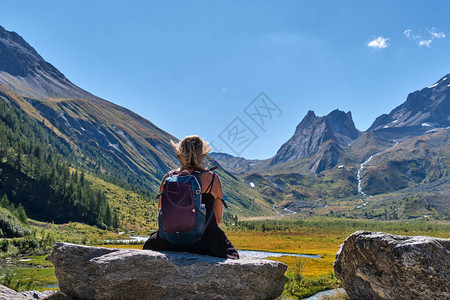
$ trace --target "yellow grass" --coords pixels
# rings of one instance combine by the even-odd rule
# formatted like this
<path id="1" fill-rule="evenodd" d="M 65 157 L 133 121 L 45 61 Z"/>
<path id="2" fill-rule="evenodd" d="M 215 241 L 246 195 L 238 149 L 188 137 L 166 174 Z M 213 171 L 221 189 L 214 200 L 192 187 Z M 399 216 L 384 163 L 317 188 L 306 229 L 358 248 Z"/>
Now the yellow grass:
<path id="1" fill-rule="evenodd" d="M 110 244 L 106 245 L 102 245 L 98 247 L 112 248 L 129 249 L 142 249 L 143 245 L 127 245 L 129 244 L 117 245 Z"/>
<path id="2" fill-rule="evenodd" d="M 344 234 L 335 234 L 316 232 L 317 233 L 309 232 L 295 233 L 273 232 L 269 233 L 255 232 L 242 232 L 240 233 L 229 233 L 228 236 L 236 248 L 244 250 L 254 250 L 303 254 L 312 254 L 319 255 L 323 258 L 318 259 L 314 258 L 303 258 L 291 256 L 274 257 L 270 259 L 285 263 L 290 267 L 294 266 L 296 262 L 300 261 L 303 267 L 302 271 L 302 275 L 307 276 L 315 276 L 328 274 L 331 271 L 333 271 L 333 262 L 335 259 L 335 255 L 340 245 L 348 235 Z"/>

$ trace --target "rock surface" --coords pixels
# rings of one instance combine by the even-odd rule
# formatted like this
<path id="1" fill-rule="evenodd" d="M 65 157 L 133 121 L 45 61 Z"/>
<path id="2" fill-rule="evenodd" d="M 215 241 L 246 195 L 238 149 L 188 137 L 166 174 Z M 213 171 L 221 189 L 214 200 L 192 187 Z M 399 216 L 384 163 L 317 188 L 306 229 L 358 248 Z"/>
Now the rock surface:
<path id="1" fill-rule="evenodd" d="M 56 243 L 49 258 L 55 266 L 55 274 L 58 279 L 60 290 L 69 296 L 82 299 L 236 299 L 272 299 L 278 297 L 282 292 L 287 279 L 284 275 L 287 268 L 283 263 L 261 259 L 252 259 L 228 260 L 214 257 L 178 252 L 158 252 L 146 250 L 118 249 L 99 248 L 65 243 Z"/>
<path id="2" fill-rule="evenodd" d="M 21 296 L 20 294 L 13 290 L 5 286 L 1 285 L 0 286 L 0 299 L 4 300 L 15 299 L 26 299 L 26 298 Z"/>
<path id="3" fill-rule="evenodd" d="M 21 300 L 42 299 L 48 299 L 48 297 L 53 295 L 58 292 L 54 290 L 49 290 L 42 292 L 35 291 L 17 292 L 7 287 L 0 284 L 0 300 L 18 300 L 23 299 Z"/>
<path id="4" fill-rule="evenodd" d="M 336 275 L 341 281 L 346 291 L 352 298 L 360 299 L 450 299 L 450 239 L 444 239 L 422 236 L 401 236 L 388 234 L 380 232 L 370 232 L 358 231 L 347 237 L 337 253 L 334 267 Z"/>

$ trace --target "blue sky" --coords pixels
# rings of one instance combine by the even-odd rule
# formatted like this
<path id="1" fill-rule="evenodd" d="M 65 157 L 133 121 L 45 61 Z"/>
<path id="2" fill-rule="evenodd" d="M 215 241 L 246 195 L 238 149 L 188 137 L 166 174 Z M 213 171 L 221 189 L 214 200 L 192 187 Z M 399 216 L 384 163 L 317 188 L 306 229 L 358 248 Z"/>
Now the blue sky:
<path id="1" fill-rule="evenodd" d="M 314 110 L 317 115 L 325 115 L 335 109 L 351 111 L 357 128 L 365 131 L 378 115 L 389 112 L 404 101 L 409 93 L 430 85 L 450 72 L 450 22 L 448 1 L 157 1 L 30 1 L 3 0 L 0 12 L 0 25 L 21 35 L 48 61 L 54 65 L 74 83 L 100 97 L 135 111 L 155 124 L 179 138 L 195 133 L 214 143 L 215 149 L 249 158 L 267 158 L 272 156 L 291 135 L 308 110 Z M 261 128 L 244 111 L 261 92 L 265 93 L 279 109 Z M 253 135 L 245 149 L 227 146 L 225 130 L 236 124 L 236 120 L 246 125 Z"/>

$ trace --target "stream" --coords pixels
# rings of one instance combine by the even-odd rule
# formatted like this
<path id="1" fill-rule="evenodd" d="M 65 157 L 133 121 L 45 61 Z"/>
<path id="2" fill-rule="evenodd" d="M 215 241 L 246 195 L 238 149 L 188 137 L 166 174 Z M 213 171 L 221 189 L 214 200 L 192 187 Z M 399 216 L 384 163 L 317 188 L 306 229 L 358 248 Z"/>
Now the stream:
<path id="1" fill-rule="evenodd" d="M 305 298 L 302 299 L 305 300 L 318 300 L 322 299 L 323 296 L 334 296 L 338 294 L 338 293 L 343 294 L 345 294 L 345 290 L 342 288 L 337 288 L 339 289 L 335 289 L 323 291 L 316 294 L 312 296 Z"/>
<path id="2" fill-rule="evenodd" d="M 380 152 L 376 153 L 372 155 L 365 161 L 361 164 L 358 170 L 357 175 L 358 188 L 358 192 L 362 195 L 363 199 L 370 197 L 370 195 L 368 195 L 362 190 L 361 181 L 361 174 L 364 168 L 373 158 L 382 154 L 392 149 L 398 145 L 398 143 L 395 139 L 393 142 L 395 143 L 394 145 Z"/>
<path id="3" fill-rule="evenodd" d="M 109 240 L 105 240 L 105 242 L 109 243 L 113 243 L 117 242 L 122 243 L 139 242 L 144 242 L 150 237 L 148 236 L 128 236 L 128 238 L 126 239 Z"/>
<path id="4" fill-rule="evenodd" d="M 274 257 L 289 256 L 301 257 L 312 258 L 319 258 L 320 260 L 321 256 L 320 255 L 304 254 L 289 253 L 273 252 L 264 251 L 244 250 L 238 250 L 239 254 L 243 257 L 260 258 Z"/>

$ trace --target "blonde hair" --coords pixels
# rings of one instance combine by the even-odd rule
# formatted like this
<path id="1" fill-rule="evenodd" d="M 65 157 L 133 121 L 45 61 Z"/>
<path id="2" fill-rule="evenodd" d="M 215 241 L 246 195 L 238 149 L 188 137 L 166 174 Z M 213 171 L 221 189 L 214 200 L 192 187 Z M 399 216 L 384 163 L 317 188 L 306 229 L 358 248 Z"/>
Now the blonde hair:
<path id="1" fill-rule="evenodd" d="M 195 135 L 184 137 L 180 142 L 176 143 L 171 140 L 170 143 L 174 148 L 177 156 L 181 164 L 182 168 L 187 169 L 194 169 L 199 170 L 203 169 L 203 161 L 204 159 L 211 149 L 206 141 L 202 140 L 199 136 Z"/>

